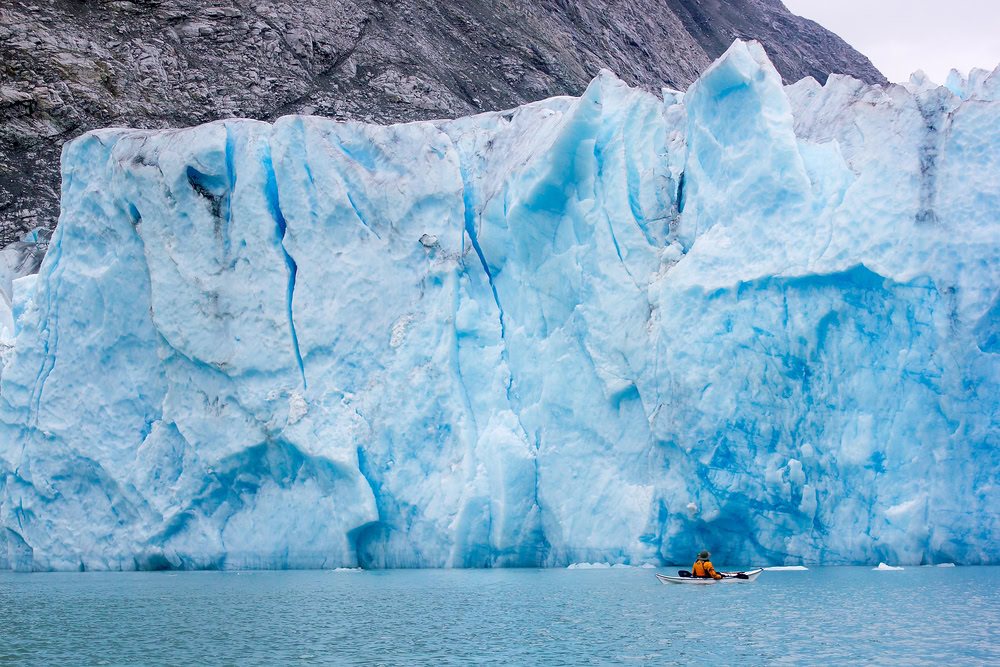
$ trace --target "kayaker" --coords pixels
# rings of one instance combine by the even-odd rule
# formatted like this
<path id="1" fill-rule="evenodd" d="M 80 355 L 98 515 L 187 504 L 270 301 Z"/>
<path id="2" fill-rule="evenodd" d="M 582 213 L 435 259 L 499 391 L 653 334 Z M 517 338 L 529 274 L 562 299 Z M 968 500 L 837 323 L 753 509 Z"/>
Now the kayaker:
<path id="1" fill-rule="evenodd" d="M 692 570 L 692 577 L 706 578 L 710 577 L 714 579 L 722 579 L 722 575 L 718 574 L 715 570 L 710 560 L 710 552 L 706 550 L 702 550 L 698 555 L 698 559 L 694 564 Z"/>

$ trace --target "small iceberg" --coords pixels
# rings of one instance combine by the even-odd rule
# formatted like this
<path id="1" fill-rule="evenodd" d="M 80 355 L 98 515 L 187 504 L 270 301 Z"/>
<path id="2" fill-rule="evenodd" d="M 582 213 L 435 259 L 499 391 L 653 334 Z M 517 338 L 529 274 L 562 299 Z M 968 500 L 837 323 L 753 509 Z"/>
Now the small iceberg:
<path id="1" fill-rule="evenodd" d="M 901 567 L 890 566 L 882 562 L 875 568 L 873 568 L 873 571 L 901 571 L 905 568 Z"/>
<path id="2" fill-rule="evenodd" d="M 943 568 L 947 568 L 956 567 L 956 563 L 941 563 L 936 565 L 936 567 Z"/>
<path id="3" fill-rule="evenodd" d="M 762 568 L 766 571 L 808 571 L 807 567 L 799 565 L 795 565 L 791 566 L 774 566 Z"/>
<path id="4" fill-rule="evenodd" d="M 327 572 L 361 572 L 364 570 L 359 567 L 355 568 L 347 567 L 339 567 L 331 570 L 327 570 Z"/>

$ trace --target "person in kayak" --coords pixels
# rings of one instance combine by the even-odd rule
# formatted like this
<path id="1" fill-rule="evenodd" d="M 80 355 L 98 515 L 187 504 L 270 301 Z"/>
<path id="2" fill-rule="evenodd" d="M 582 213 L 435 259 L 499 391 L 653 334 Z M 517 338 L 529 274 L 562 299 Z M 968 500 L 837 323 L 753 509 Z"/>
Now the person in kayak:
<path id="1" fill-rule="evenodd" d="M 693 577 L 705 578 L 722 579 L 723 577 L 715 571 L 714 567 L 709 559 L 710 557 L 710 552 L 706 550 L 702 550 L 698 556 L 698 560 L 693 564 L 692 573 Z"/>

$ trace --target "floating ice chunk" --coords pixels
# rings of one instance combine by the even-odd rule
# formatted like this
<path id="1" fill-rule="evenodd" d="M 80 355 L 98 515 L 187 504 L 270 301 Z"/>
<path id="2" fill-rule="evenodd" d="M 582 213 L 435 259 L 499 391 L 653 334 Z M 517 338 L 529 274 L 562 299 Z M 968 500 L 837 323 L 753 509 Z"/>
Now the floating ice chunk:
<path id="1" fill-rule="evenodd" d="M 903 567 L 890 566 L 884 563 L 880 562 L 876 568 L 873 568 L 874 571 L 900 571 L 904 569 Z"/>
<path id="2" fill-rule="evenodd" d="M 943 568 L 949 568 L 956 567 L 955 563 L 941 563 L 936 565 L 936 567 Z"/>

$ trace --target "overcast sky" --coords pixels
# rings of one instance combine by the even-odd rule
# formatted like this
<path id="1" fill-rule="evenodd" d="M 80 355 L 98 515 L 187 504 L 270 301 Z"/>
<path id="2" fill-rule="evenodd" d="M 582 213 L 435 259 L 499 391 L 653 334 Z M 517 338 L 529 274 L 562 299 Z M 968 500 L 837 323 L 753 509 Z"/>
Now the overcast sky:
<path id="1" fill-rule="evenodd" d="M 943 84 L 950 69 L 955 68 L 966 75 L 973 66 L 993 70 L 1000 62 L 1000 0 L 782 0 L 787 8 L 794 13 L 811 19 L 836 33 L 865 55 L 893 82 L 906 81 L 914 70 L 921 69 L 934 81 Z"/>

